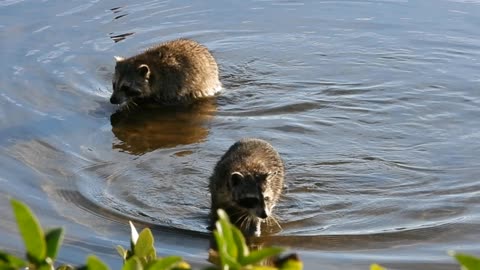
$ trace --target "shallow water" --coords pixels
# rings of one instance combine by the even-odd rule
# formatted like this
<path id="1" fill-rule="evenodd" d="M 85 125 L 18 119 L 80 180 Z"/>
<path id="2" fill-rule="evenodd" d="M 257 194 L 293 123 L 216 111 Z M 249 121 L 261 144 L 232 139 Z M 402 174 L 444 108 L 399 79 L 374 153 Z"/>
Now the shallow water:
<path id="1" fill-rule="evenodd" d="M 394 269 L 451 269 L 455 267 L 445 251 L 456 250 L 480 254 L 480 187 L 479 176 L 480 136 L 480 16 L 480 1 L 284 1 L 148 1 L 127 3 L 123 1 L 72 1 L 68 2 L 7 0 L 0 2 L 1 77 L 0 86 L 0 235 L 0 248 L 19 253 L 23 248 L 15 229 L 7 198 L 15 197 L 31 205 L 45 226 L 65 226 L 67 233 L 60 260 L 80 264 L 88 253 L 97 253 L 114 267 L 121 263 L 113 246 L 128 244 L 128 220 L 153 228 L 160 254 L 179 254 L 196 263 L 202 264 L 207 255 L 209 197 L 207 183 L 214 164 L 232 143 L 242 137 L 259 137 L 270 141 L 282 155 L 287 169 L 287 189 L 275 212 L 283 231 L 261 238 L 265 243 L 288 246 L 299 254 L 309 270 L 320 264 L 325 269 L 365 269 L 373 261 Z M 185 108 L 150 109 L 121 114 L 108 102 L 115 55 L 129 56 L 157 43 L 181 37 L 192 38 L 206 45 L 219 61 L 224 90 L 218 98 Z"/>

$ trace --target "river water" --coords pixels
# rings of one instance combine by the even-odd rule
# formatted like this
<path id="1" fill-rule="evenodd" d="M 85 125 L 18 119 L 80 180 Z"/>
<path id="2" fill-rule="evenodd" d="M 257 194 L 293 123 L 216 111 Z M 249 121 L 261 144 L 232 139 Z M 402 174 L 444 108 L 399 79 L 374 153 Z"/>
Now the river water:
<path id="1" fill-rule="evenodd" d="M 286 191 L 275 212 L 282 229 L 261 239 L 265 243 L 286 246 L 299 253 L 308 269 L 366 269 L 375 261 L 393 269 L 456 269 L 453 260 L 445 253 L 450 249 L 480 255 L 480 88 L 480 0 L 290 1 L 286 0 L 226 1 L 35 1 L 5 0 L 0 2 L 0 214 L 0 249 L 20 254 L 23 249 L 10 209 L 9 198 L 14 197 L 30 205 L 46 227 L 65 226 L 67 233 L 59 260 L 76 264 L 84 263 L 86 254 L 96 253 L 113 267 L 122 264 L 113 246 L 128 245 L 128 220 L 133 220 L 141 228 L 147 226 L 153 229 L 160 255 L 177 254 L 196 264 L 204 264 L 208 247 L 207 217 L 209 209 L 208 179 L 216 162 L 232 143 L 243 137 L 258 137 L 268 140 L 278 149 L 286 164 Z M 192 107 L 136 110 L 125 114 L 109 103 L 115 55 L 130 56 L 160 42 L 182 37 L 194 39 L 206 45 L 218 59 L 224 91 L 216 99 L 204 101 Z"/>

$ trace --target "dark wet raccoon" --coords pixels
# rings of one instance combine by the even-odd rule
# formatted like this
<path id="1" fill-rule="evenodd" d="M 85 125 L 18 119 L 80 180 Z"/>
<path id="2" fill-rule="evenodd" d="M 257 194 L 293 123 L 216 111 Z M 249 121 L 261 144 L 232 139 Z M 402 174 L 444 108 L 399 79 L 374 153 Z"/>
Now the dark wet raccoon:
<path id="1" fill-rule="evenodd" d="M 282 193 L 284 177 L 284 165 L 279 154 L 268 142 L 258 139 L 242 139 L 231 146 L 218 162 L 210 179 L 209 187 L 211 194 L 211 226 L 217 219 L 217 209 L 221 208 L 225 210 L 233 223 L 247 236 L 260 235 L 260 223 L 270 217 L 273 209 Z"/>
<path id="2" fill-rule="evenodd" d="M 197 98 L 213 96 L 221 89 L 217 63 L 206 47 L 192 40 L 184 39 L 168 41 L 130 58 L 115 57 L 116 61 L 115 72 L 112 83 L 113 91 L 110 101 L 113 104 L 127 105 L 131 102 L 145 100 L 171 104 L 187 102 Z"/>

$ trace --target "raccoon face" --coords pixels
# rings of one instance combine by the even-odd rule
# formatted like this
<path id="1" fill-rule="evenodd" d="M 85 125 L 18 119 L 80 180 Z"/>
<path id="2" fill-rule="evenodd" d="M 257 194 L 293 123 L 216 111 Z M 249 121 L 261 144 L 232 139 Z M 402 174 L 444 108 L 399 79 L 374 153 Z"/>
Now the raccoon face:
<path id="1" fill-rule="evenodd" d="M 229 185 L 231 189 L 233 198 L 232 198 L 236 205 L 248 211 L 253 216 L 263 219 L 269 217 L 275 202 L 271 199 L 272 192 L 266 183 L 267 181 L 268 174 L 252 175 L 244 175 L 239 172 L 235 172 L 231 174 L 229 181 Z"/>
<path id="2" fill-rule="evenodd" d="M 144 64 L 137 64 L 132 61 L 126 60 L 122 58 L 115 57 L 116 60 L 115 73 L 112 83 L 113 92 L 109 101 L 113 104 L 117 104 L 124 105 L 136 98 L 147 97 L 150 92 L 149 82 L 150 76 L 150 69 L 148 65 Z"/>

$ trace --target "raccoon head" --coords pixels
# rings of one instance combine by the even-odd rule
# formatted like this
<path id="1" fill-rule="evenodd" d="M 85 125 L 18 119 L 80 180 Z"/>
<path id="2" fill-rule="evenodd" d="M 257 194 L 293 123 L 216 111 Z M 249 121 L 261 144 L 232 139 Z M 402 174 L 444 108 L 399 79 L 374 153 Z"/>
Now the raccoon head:
<path id="1" fill-rule="evenodd" d="M 272 209 L 275 205 L 275 201 L 272 198 L 273 193 L 267 182 L 268 174 L 256 174 L 252 175 L 248 174 L 244 175 L 239 172 L 233 172 L 230 176 L 229 183 L 232 193 L 232 199 L 236 205 L 248 211 L 251 215 L 262 219 L 266 219 L 270 216 Z"/>
<path id="2" fill-rule="evenodd" d="M 113 104 L 118 104 L 123 105 L 137 98 L 142 98 L 148 96 L 150 93 L 150 86 L 149 82 L 151 74 L 149 66 L 145 64 L 138 63 L 133 59 L 126 59 L 115 56 L 116 63 L 114 76 L 112 83 L 113 92 L 109 101 Z"/>

